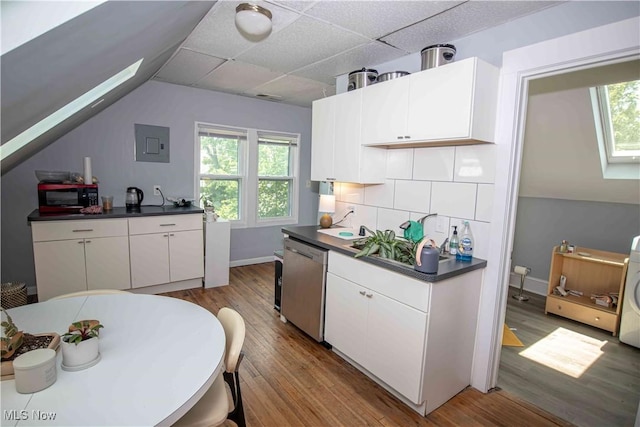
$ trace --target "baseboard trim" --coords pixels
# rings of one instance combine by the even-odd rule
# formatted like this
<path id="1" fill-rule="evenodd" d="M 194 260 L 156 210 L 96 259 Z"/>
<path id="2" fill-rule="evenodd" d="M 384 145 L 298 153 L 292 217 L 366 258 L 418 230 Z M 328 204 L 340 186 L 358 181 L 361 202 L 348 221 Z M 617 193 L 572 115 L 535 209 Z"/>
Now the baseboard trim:
<path id="1" fill-rule="evenodd" d="M 240 260 L 230 261 L 230 267 L 234 267 L 250 265 L 264 263 L 269 262 L 273 262 L 275 257 L 271 256 L 265 256 L 267 257 L 262 257 L 247 259 Z"/>
<path id="2" fill-rule="evenodd" d="M 547 296 L 548 281 L 526 276 L 524 284 L 524 290 L 536 294 L 543 296 Z M 509 281 L 509 285 L 519 290 L 520 286 L 521 275 L 511 272 Z"/>

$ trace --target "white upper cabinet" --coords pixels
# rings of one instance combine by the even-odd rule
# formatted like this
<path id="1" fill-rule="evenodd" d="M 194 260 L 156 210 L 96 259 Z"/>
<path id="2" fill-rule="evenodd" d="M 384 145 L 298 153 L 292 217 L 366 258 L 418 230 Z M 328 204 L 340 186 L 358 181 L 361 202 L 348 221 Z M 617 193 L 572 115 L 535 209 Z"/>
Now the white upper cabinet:
<path id="1" fill-rule="evenodd" d="M 385 151 L 379 148 L 363 147 L 361 141 L 362 91 L 352 91 L 313 102 L 312 146 L 311 179 L 321 181 L 334 181 L 360 183 L 380 183 L 384 182 L 386 156 Z"/>
<path id="2" fill-rule="evenodd" d="M 430 69 L 401 78 L 364 88 L 363 99 L 362 144 L 374 146 L 421 146 L 475 144 L 494 141 L 495 124 L 499 75 L 499 69 L 477 58 L 471 58 Z"/>
<path id="3" fill-rule="evenodd" d="M 407 119 L 409 108 L 409 77 L 403 77 L 372 85 L 359 90 L 362 91 L 362 144 L 388 143 L 405 139 L 407 128 Z"/>

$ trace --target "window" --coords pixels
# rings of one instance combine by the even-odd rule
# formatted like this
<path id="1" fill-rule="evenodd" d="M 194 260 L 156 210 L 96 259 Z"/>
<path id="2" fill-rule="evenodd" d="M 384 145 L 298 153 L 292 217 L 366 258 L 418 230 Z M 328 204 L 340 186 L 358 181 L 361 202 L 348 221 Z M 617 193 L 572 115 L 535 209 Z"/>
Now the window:
<path id="1" fill-rule="evenodd" d="M 197 145 L 199 154 L 198 165 L 199 197 L 202 203 L 212 204 L 221 217 L 231 220 L 234 227 L 248 226 L 247 227 L 297 223 L 298 167 L 298 143 L 299 135 L 250 129 L 237 129 L 220 126 L 197 123 Z"/>
<path id="2" fill-rule="evenodd" d="M 640 80 L 626 82 L 595 87 L 591 88 L 591 96 L 602 167 L 604 178 L 624 179 L 639 178 L 637 170 L 640 163 Z"/>

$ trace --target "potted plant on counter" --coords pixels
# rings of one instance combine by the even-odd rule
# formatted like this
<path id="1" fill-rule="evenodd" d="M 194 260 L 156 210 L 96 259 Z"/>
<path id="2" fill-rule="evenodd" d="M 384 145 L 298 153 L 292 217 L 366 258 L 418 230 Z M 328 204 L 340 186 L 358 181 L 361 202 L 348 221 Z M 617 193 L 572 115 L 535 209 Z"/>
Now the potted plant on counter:
<path id="1" fill-rule="evenodd" d="M 9 314 L 4 308 L 0 308 L 3 316 L 7 316 L 5 321 L 4 317 L 1 323 L 2 328 L 1 347 L 1 371 L 2 379 L 9 379 L 13 378 L 14 371 L 13 366 L 13 360 L 19 356 L 29 351 L 44 348 L 56 349 L 60 342 L 60 337 L 57 333 L 35 334 L 30 334 L 19 330 Z"/>
<path id="2" fill-rule="evenodd" d="M 99 350 L 99 330 L 103 327 L 98 320 L 81 320 L 70 325 L 67 333 L 63 334 L 61 343 L 63 359 L 61 366 L 63 370 L 72 371 L 82 370 L 90 367 L 98 363 L 101 357 Z"/>

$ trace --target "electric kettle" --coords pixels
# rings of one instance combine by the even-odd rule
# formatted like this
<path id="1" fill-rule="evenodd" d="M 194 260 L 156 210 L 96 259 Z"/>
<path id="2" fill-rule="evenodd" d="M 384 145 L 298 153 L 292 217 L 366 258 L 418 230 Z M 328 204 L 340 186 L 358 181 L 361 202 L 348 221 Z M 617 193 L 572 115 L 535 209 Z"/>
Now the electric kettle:
<path id="1" fill-rule="evenodd" d="M 139 211 L 144 197 L 144 194 L 142 190 L 136 187 L 128 187 L 126 192 L 125 201 L 126 211 Z"/>

